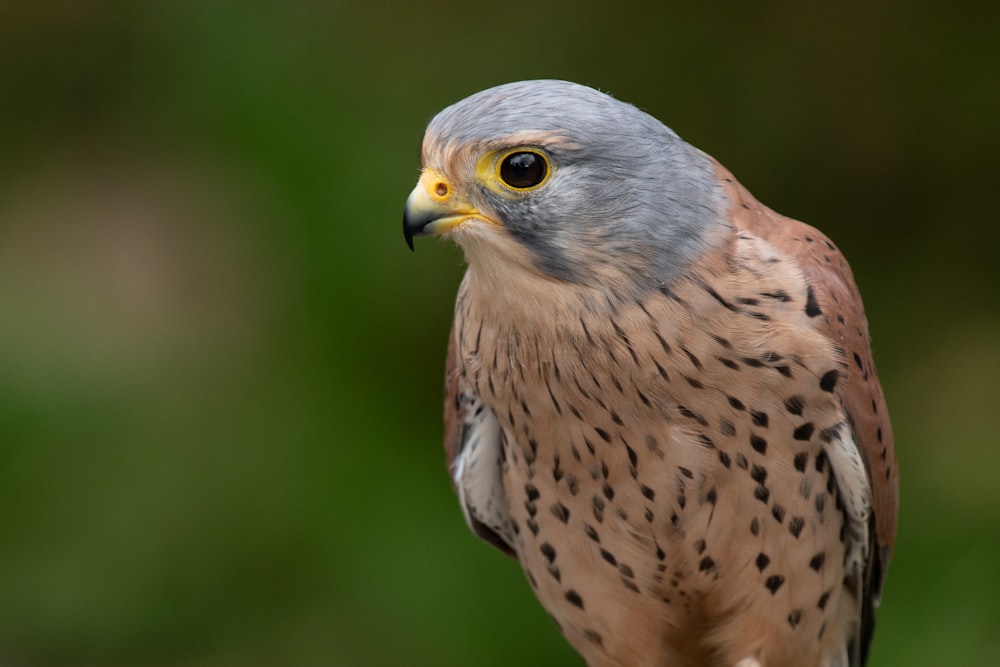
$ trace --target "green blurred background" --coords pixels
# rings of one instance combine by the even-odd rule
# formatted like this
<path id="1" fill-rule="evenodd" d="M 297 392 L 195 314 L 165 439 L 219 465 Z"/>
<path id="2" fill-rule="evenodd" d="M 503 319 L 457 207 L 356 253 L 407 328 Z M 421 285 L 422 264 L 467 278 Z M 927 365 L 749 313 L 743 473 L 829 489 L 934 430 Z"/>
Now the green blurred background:
<path id="1" fill-rule="evenodd" d="M 827 230 L 847 252 L 866 298 L 877 358 L 894 420 L 903 477 L 900 534 L 874 646 L 874 665 L 990 665 L 1000 654 L 1000 454 L 993 420 L 1000 397 L 997 183 L 993 162 L 1000 151 L 999 5 L 883 3 L 703 3 L 699 6 L 587 2 L 532 4 L 406 3 L 38 0 L 0 3 L 0 666 L 581 666 L 533 598 L 516 565 L 470 535 L 451 495 L 440 445 L 441 378 L 446 334 L 462 263 L 455 248 L 428 240 L 409 254 L 399 229 L 402 205 L 416 178 L 422 127 L 438 109 L 483 87 L 521 78 L 559 77 L 594 85 L 648 110 L 728 166 L 766 204 Z"/>

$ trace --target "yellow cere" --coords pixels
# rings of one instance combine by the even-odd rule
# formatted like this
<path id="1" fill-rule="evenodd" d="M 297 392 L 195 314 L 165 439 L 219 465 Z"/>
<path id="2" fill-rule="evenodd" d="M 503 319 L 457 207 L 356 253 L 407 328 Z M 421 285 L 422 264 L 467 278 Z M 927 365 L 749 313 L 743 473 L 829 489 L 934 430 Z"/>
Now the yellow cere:
<path id="1" fill-rule="evenodd" d="M 438 203 L 443 203 L 448 200 L 451 192 L 451 187 L 448 181 L 441 172 L 432 168 L 425 168 L 422 173 L 420 179 L 429 197 L 434 201 Z"/>

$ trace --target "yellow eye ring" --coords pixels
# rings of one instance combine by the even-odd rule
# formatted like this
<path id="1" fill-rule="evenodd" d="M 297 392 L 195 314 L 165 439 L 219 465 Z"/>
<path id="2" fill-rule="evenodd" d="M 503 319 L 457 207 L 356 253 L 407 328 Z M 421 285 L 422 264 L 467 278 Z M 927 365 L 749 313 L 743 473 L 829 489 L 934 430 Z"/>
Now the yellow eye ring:
<path id="1" fill-rule="evenodd" d="M 505 152 L 496 162 L 496 174 L 498 179 L 503 185 L 512 190 L 522 192 L 533 190 L 542 186 L 548 179 L 552 171 L 550 163 L 546 155 L 536 149 L 522 147 Z"/>

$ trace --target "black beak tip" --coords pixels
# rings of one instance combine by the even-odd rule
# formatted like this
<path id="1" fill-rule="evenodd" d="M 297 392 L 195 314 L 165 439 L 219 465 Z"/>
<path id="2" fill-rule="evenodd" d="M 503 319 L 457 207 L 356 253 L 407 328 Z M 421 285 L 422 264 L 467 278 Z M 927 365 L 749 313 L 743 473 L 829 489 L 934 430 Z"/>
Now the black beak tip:
<path id="1" fill-rule="evenodd" d="M 413 237 L 414 235 L 412 227 L 408 223 L 406 218 L 404 215 L 403 226 L 404 237 L 408 246 L 411 251 L 416 251 L 413 243 Z"/>

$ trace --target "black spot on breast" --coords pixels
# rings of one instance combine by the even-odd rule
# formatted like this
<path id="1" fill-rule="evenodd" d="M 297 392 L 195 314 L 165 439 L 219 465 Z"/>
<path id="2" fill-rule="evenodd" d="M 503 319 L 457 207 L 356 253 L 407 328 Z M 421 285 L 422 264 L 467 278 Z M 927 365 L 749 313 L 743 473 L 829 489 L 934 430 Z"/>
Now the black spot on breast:
<path id="1" fill-rule="evenodd" d="M 636 388 L 636 392 L 638 396 L 644 405 L 651 408 L 651 404 L 649 400 L 642 391 Z"/>
<path id="2" fill-rule="evenodd" d="M 537 442 L 533 439 L 529 439 L 528 444 L 528 449 L 523 450 L 523 455 L 526 461 L 529 465 L 533 465 L 536 459 L 537 455 Z"/>
<path id="3" fill-rule="evenodd" d="M 813 556 L 810 560 L 809 564 L 810 568 L 817 572 L 821 570 L 825 561 L 825 552 L 819 552 Z"/>
<path id="4" fill-rule="evenodd" d="M 613 500 L 615 494 L 613 487 L 606 483 L 603 486 L 603 493 L 608 500 Z"/>
<path id="5" fill-rule="evenodd" d="M 759 536 L 759 520 L 755 517 L 750 524 L 750 531 L 753 536 Z"/>
<path id="6" fill-rule="evenodd" d="M 581 609 L 584 609 L 584 602 L 580 595 L 576 591 L 571 589 L 565 593 L 565 598 L 567 601 Z"/>
<path id="7" fill-rule="evenodd" d="M 584 635 L 587 640 L 599 646 L 603 646 L 603 641 L 602 636 L 596 631 L 589 629 L 584 630 Z"/>
<path id="8" fill-rule="evenodd" d="M 682 305 L 686 305 L 687 302 L 676 294 L 666 286 L 662 286 L 658 289 L 663 295 L 672 300 Z"/>
<path id="9" fill-rule="evenodd" d="M 805 313 L 811 318 L 821 315 L 822 311 L 817 300 L 816 299 L 813 287 L 810 285 L 807 289 L 807 298 L 805 308 Z"/>
<path id="10" fill-rule="evenodd" d="M 787 412 L 791 414 L 801 416 L 805 406 L 805 401 L 803 397 L 799 395 L 789 397 L 784 403 L 784 406 Z"/>
<path id="11" fill-rule="evenodd" d="M 773 595 L 780 589 L 784 582 L 784 577 L 781 575 L 770 575 L 765 582 L 766 587 Z"/>
<path id="12" fill-rule="evenodd" d="M 627 444 L 625 445 L 630 463 L 633 468 L 637 467 L 638 460 L 637 459 L 637 455 L 635 451 Z"/>
<path id="13" fill-rule="evenodd" d="M 566 524 L 570 515 L 570 512 L 568 508 L 560 502 L 556 502 L 551 507 L 552 514 L 563 523 Z"/>
<path id="14" fill-rule="evenodd" d="M 595 542 L 600 543 L 600 539 L 599 535 L 594 527 L 588 523 L 584 525 L 584 532 L 591 540 Z"/>
<path id="15" fill-rule="evenodd" d="M 819 385 L 822 390 L 828 392 L 833 392 L 839 379 L 839 371 L 834 369 L 826 372 L 821 378 Z"/>
<path id="16" fill-rule="evenodd" d="M 555 560 L 556 556 L 556 552 L 553 546 L 547 542 L 545 542 L 540 545 L 540 550 L 543 556 L 551 563 Z"/>
<path id="17" fill-rule="evenodd" d="M 739 410 L 745 410 L 745 405 L 740 400 L 732 396 L 727 395 L 727 399 L 729 403 L 734 409 Z"/>
<path id="18" fill-rule="evenodd" d="M 606 442 L 610 442 L 611 438 L 609 434 L 604 430 L 598 427 L 593 428 L 597 434 Z"/>
<path id="19" fill-rule="evenodd" d="M 704 556 L 699 563 L 699 571 L 704 572 L 708 572 L 715 569 L 715 563 L 713 559 L 708 556 Z"/>
<path id="20" fill-rule="evenodd" d="M 725 357 L 717 356 L 716 355 L 716 359 L 725 366 L 731 369 L 735 370 L 739 370 L 739 365 L 732 360 Z"/>
<path id="21" fill-rule="evenodd" d="M 735 435 L 736 431 L 735 426 L 730 420 L 724 418 L 720 420 L 720 432 L 725 436 L 731 436 Z"/>
<path id="22" fill-rule="evenodd" d="M 601 556 L 605 561 L 614 566 L 617 566 L 617 560 L 614 555 L 610 552 L 603 548 L 600 551 Z"/>
<path id="23" fill-rule="evenodd" d="M 720 461 L 724 467 L 729 468 L 731 467 L 731 459 L 729 454 L 724 451 L 720 450 L 719 453 L 719 457 Z"/>
<path id="24" fill-rule="evenodd" d="M 764 467 L 754 464 L 751 468 L 750 474 L 752 479 L 756 482 L 762 484 L 764 483 L 767 477 L 767 471 Z"/>
<path id="25" fill-rule="evenodd" d="M 643 496 L 652 501 L 655 497 L 655 493 L 653 489 L 649 487 L 644 484 L 640 484 L 640 490 Z"/>
<path id="26" fill-rule="evenodd" d="M 765 454 L 767 449 L 767 441 L 763 438 L 755 434 L 751 434 L 750 439 L 750 443 L 752 448 L 756 451 L 761 454 Z"/>
<path id="27" fill-rule="evenodd" d="M 684 376 L 685 379 L 691 387 L 698 389 L 703 389 L 704 385 L 700 381 L 690 377 Z"/>
<path id="28" fill-rule="evenodd" d="M 733 348 L 729 340 L 715 334 L 709 333 L 710 337 L 717 343 L 724 348 L 729 349 Z"/>
<path id="29" fill-rule="evenodd" d="M 775 503 L 772 507 L 772 516 L 780 523 L 782 522 L 785 516 L 786 510 L 782 505 Z"/>
<path id="30" fill-rule="evenodd" d="M 706 502 L 712 505 L 715 505 L 717 501 L 717 492 L 716 487 L 712 487 L 706 494 Z"/>
<path id="31" fill-rule="evenodd" d="M 704 417 L 688 408 L 684 405 L 680 404 L 677 406 L 679 412 L 686 417 L 692 419 L 702 426 L 708 426 L 708 423 Z"/>
<path id="32" fill-rule="evenodd" d="M 682 466 L 678 466 L 678 470 L 680 471 L 683 476 L 689 479 L 693 479 L 693 473 L 687 468 Z"/>
<path id="33" fill-rule="evenodd" d="M 569 475 L 567 478 L 567 486 L 572 496 L 576 496 L 579 491 L 579 484 L 577 478 L 573 475 Z"/>
<path id="34" fill-rule="evenodd" d="M 765 504 L 767 504 L 769 497 L 770 493 L 768 489 L 762 485 L 758 485 L 754 491 L 754 495 L 756 499 Z"/>
<path id="35" fill-rule="evenodd" d="M 791 298 L 785 291 L 781 290 L 777 290 L 770 292 L 764 292 L 760 293 L 763 297 L 776 300 L 782 302 L 787 302 L 791 300 Z"/>
<path id="36" fill-rule="evenodd" d="M 537 500 L 541 496 L 538 490 L 533 484 L 529 483 L 525 485 L 525 492 L 529 501 L 533 501 Z"/>
<path id="37" fill-rule="evenodd" d="M 603 509 L 603 502 L 601 502 L 600 507 L 596 501 L 600 500 L 595 497 L 592 509 L 594 518 L 600 523 L 602 523 L 604 518 Z"/>
<path id="38" fill-rule="evenodd" d="M 796 609 L 789 613 L 787 619 L 790 627 L 795 628 L 800 623 L 802 616 L 802 609 Z"/>
<path id="39" fill-rule="evenodd" d="M 804 526 L 804 519 L 801 517 L 793 517 L 790 521 L 788 527 L 789 531 L 794 537 L 798 538 Z"/>
<path id="40" fill-rule="evenodd" d="M 795 469 L 799 472 L 804 472 L 808 462 L 808 452 L 800 452 L 795 455 L 793 460 L 793 464 Z"/>
<path id="41" fill-rule="evenodd" d="M 750 412 L 752 419 L 753 423 L 757 426 L 763 427 L 767 427 L 769 423 L 768 415 L 764 412 L 752 410 Z"/>
<path id="42" fill-rule="evenodd" d="M 758 554 L 755 562 L 757 567 L 759 571 L 763 571 L 770 563 L 770 558 L 764 553 L 762 552 Z"/>
<path id="43" fill-rule="evenodd" d="M 660 334 L 657 330 L 655 334 L 658 340 L 663 351 L 668 355 L 672 355 L 672 349 L 671 347 Z"/>
<path id="44" fill-rule="evenodd" d="M 815 428 L 813 423 L 809 422 L 805 422 L 793 430 L 793 439 L 800 441 L 808 441 L 813 435 Z"/>
<path id="45" fill-rule="evenodd" d="M 698 358 L 693 354 L 689 350 L 682 346 L 682 350 L 686 355 L 696 369 L 700 370 L 703 368 L 702 364 Z"/>

